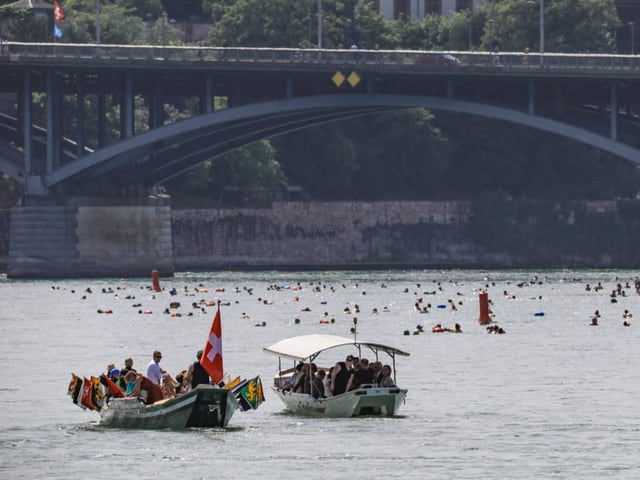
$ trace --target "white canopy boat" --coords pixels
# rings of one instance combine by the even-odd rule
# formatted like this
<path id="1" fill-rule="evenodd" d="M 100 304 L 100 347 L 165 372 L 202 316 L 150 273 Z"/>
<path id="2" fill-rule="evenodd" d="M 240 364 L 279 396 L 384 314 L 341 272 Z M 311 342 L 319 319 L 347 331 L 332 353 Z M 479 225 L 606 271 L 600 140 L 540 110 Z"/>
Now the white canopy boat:
<path id="1" fill-rule="evenodd" d="M 395 355 L 408 356 L 408 353 L 386 345 L 331 335 L 314 334 L 288 338 L 263 349 L 267 352 L 279 356 L 279 370 L 274 380 L 273 390 L 291 413 L 312 416 L 337 417 L 349 417 L 365 415 L 382 416 L 395 416 L 405 400 L 408 389 L 402 389 L 395 385 Z M 350 391 L 333 396 L 316 398 L 309 394 L 292 392 L 282 388 L 285 378 L 293 369 L 282 370 L 282 359 L 289 359 L 295 362 L 314 363 L 317 357 L 322 353 L 338 347 L 351 347 L 357 350 L 348 352 L 362 358 L 364 353 L 373 354 L 377 362 L 380 353 L 384 353 L 391 358 L 394 386 L 381 387 L 375 384 L 362 385 Z"/>

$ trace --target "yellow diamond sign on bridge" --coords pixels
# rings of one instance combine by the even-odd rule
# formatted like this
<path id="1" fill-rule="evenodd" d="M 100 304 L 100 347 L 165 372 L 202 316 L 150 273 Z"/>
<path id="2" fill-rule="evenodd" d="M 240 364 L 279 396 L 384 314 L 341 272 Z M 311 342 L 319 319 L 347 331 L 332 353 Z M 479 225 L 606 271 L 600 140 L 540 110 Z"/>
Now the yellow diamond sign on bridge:
<path id="1" fill-rule="evenodd" d="M 335 85 L 339 87 L 344 83 L 345 79 L 344 75 L 339 71 L 338 71 L 332 76 L 332 80 Z"/>
<path id="2" fill-rule="evenodd" d="M 351 72 L 349 76 L 347 78 L 348 83 L 353 87 L 354 87 L 360 82 L 360 78 L 357 74 L 356 72 Z"/>

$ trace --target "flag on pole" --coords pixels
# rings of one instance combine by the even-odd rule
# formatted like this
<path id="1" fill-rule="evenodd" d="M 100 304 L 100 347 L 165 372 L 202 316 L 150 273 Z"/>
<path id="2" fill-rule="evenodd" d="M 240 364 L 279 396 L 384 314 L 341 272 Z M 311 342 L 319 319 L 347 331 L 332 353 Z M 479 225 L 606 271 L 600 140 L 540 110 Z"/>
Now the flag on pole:
<path id="1" fill-rule="evenodd" d="M 249 380 L 241 387 L 236 390 L 237 394 L 236 396 L 243 411 L 251 409 L 257 409 L 264 399 L 263 389 L 260 376 L 254 378 Z"/>
<path id="2" fill-rule="evenodd" d="M 81 405 L 91 410 L 96 410 L 91 399 L 92 389 L 92 383 L 90 379 L 84 378 L 83 380 L 83 384 L 81 396 Z"/>
<path id="3" fill-rule="evenodd" d="M 54 34 L 55 38 L 62 38 L 63 34 L 63 33 L 58 24 L 54 24 Z"/>
<path id="4" fill-rule="evenodd" d="M 83 379 L 72 373 L 72 378 L 69 384 L 68 389 L 68 394 L 71 396 L 73 403 L 86 410 L 86 408 L 81 402 L 81 395 L 83 388 Z"/>
<path id="5" fill-rule="evenodd" d="M 54 1 L 54 20 L 55 24 L 60 24 L 60 22 L 65 16 L 63 11 L 60 5 L 57 1 Z"/>
<path id="6" fill-rule="evenodd" d="M 224 375 L 223 370 L 222 341 L 220 307 L 218 304 L 218 309 L 213 322 L 200 362 L 203 367 L 212 379 L 215 384 L 219 384 Z"/>

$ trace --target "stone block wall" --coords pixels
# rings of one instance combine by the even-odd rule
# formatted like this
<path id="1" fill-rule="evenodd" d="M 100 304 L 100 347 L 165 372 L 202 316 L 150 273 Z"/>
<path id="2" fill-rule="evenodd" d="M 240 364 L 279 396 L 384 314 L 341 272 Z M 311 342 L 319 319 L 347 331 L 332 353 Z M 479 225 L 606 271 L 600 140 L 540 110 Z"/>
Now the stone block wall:
<path id="1" fill-rule="evenodd" d="M 243 208 L 184 210 L 174 210 L 172 214 L 174 255 L 177 270 L 199 270 L 224 267 L 349 267 L 415 265 L 465 265 L 478 263 L 477 247 L 468 241 L 465 229 L 469 214 L 469 205 L 462 202 L 275 202 L 271 208 Z"/>
<path id="2" fill-rule="evenodd" d="M 12 210 L 7 272 L 10 277 L 20 278 L 85 277 L 119 277 L 148 276 L 154 267 L 166 275 L 172 275 L 174 271 L 170 206 L 85 206 L 72 206 L 39 206 L 17 207 Z"/>

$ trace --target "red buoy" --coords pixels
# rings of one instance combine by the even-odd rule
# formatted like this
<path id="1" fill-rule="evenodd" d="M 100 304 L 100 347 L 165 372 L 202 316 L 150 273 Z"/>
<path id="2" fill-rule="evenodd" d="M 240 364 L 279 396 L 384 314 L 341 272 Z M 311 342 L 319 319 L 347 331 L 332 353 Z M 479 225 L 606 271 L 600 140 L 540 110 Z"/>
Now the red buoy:
<path id="1" fill-rule="evenodd" d="M 480 313 L 478 321 L 480 325 L 485 325 L 490 323 L 491 321 L 489 313 L 488 296 L 488 292 L 484 291 L 479 294 L 479 305 Z"/>
<path id="2" fill-rule="evenodd" d="M 160 283 L 159 278 L 159 272 L 155 269 L 153 269 L 151 273 L 152 279 L 152 290 L 157 292 L 161 291 Z"/>

